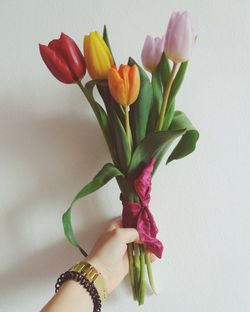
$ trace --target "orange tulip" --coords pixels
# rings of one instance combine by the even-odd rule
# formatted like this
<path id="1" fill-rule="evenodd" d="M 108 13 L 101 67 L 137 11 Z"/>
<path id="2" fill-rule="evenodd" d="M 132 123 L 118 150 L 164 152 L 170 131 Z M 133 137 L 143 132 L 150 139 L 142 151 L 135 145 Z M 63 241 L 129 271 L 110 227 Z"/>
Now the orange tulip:
<path id="1" fill-rule="evenodd" d="M 118 71 L 115 67 L 111 68 L 108 73 L 108 83 L 110 92 L 113 98 L 121 105 L 126 107 L 130 105 L 135 102 L 138 96 L 140 88 L 140 78 L 139 71 L 136 65 L 129 66 L 121 64 Z"/>

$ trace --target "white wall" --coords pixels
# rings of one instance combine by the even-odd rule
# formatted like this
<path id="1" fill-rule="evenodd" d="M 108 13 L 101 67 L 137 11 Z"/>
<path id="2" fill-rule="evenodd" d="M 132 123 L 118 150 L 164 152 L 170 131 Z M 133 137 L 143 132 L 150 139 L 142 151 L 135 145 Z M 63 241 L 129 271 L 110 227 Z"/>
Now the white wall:
<path id="1" fill-rule="evenodd" d="M 83 35 L 93 30 L 101 31 L 104 23 L 108 26 L 113 49 L 119 64 L 126 61 L 130 54 L 139 61 L 141 48 L 146 34 L 159 35 L 165 31 L 170 13 L 176 9 L 188 9 L 192 14 L 198 38 L 185 82 L 177 100 L 177 106 L 188 114 L 201 133 L 200 140 L 196 152 L 187 158 L 170 164 L 167 168 L 162 164 L 154 180 L 151 208 L 160 227 L 160 237 L 165 245 L 164 259 L 154 264 L 154 273 L 160 293 L 158 297 L 148 295 L 145 306 L 138 308 L 131 298 L 128 282 L 124 282 L 105 303 L 104 311 L 140 311 L 203 312 L 244 312 L 250 310 L 250 303 L 246 293 L 249 282 L 249 225 L 250 111 L 249 107 L 250 89 L 250 44 L 249 40 L 250 18 L 249 0 L 214 0 L 210 1 L 184 0 L 155 1 L 143 0 L 136 1 L 56 0 L 18 1 L 2 0 L 0 4 L 0 69 L 1 90 L 0 115 L 0 271 L 0 311 L 38 311 L 51 296 L 57 276 L 82 256 L 65 241 L 61 223 L 61 216 L 78 190 L 93 177 L 105 162 L 109 161 L 109 156 L 93 114 L 77 87 L 60 84 L 50 74 L 39 56 L 38 43 L 47 43 L 63 31 L 72 36 L 81 47 Z M 75 208 L 73 218 L 79 241 L 89 250 L 109 219 L 121 213 L 117 184 L 113 181 L 105 188 L 81 201 Z"/>

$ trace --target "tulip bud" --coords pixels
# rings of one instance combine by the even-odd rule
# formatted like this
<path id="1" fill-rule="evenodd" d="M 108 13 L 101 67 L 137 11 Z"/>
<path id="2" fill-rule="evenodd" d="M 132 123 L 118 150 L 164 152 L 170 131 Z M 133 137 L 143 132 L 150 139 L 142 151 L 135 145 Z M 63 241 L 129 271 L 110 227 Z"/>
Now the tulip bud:
<path id="1" fill-rule="evenodd" d="M 176 12 L 172 13 L 168 26 L 165 41 L 165 48 L 164 50 L 167 58 L 171 59 L 174 63 L 180 63 L 189 60 L 193 46 L 195 42 L 195 35 L 192 26 L 191 18 L 189 13 L 185 11 L 184 13 Z"/>
<path id="2" fill-rule="evenodd" d="M 145 69 L 151 72 L 154 72 L 160 61 L 164 48 L 164 38 L 154 38 L 148 35 L 145 40 L 143 48 L 141 55 L 142 62 Z"/>
<path id="3" fill-rule="evenodd" d="M 107 79 L 109 69 L 114 65 L 114 61 L 111 53 L 108 47 L 105 42 L 101 36 L 98 32 L 91 32 L 89 35 L 84 37 L 84 51 L 86 63 L 90 76 L 94 79 Z"/>
<path id="4" fill-rule="evenodd" d="M 108 83 L 110 92 L 112 96 L 119 104 L 124 106 L 128 106 L 135 102 L 138 96 L 140 88 L 140 77 L 138 68 L 135 64 L 131 66 L 121 64 L 118 71 L 114 66 L 109 70 L 108 77 Z"/>
<path id="5" fill-rule="evenodd" d="M 73 83 L 81 80 L 86 72 L 86 68 L 84 58 L 80 50 L 77 46 L 75 42 L 68 36 L 62 33 L 59 39 L 52 40 L 48 45 L 39 44 L 40 52 L 42 58 L 45 63 L 52 74 L 60 81 L 67 84 Z"/>

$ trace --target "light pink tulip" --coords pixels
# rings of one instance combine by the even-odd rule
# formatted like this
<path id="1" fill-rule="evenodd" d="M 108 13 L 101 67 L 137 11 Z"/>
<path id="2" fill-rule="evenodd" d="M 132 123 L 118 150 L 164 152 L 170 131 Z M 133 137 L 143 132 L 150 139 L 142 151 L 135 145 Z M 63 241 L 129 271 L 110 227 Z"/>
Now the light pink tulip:
<path id="1" fill-rule="evenodd" d="M 163 38 L 159 38 L 159 37 L 154 38 L 148 35 L 145 40 L 141 55 L 141 57 L 144 68 L 151 72 L 154 72 L 161 59 L 162 54 L 164 50 L 164 36 Z"/>
<path id="2" fill-rule="evenodd" d="M 195 35 L 192 27 L 192 23 L 191 18 L 189 13 L 185 11 L 184 13 L 176 12 L 172 13 L 168 26 L 165 39 L 165 46 L 164 50 L 167 57 L 171 60 L 176 63 L 180 63 L 189 60 L 193 46 L 195 42 Z"/>

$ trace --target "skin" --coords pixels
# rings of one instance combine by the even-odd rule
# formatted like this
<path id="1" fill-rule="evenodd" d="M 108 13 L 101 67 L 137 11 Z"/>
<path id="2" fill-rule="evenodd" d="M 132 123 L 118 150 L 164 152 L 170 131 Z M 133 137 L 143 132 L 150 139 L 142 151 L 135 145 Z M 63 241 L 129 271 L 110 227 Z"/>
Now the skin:
<path id="1" fill-rule="evenodd" d="M 94 246 L 89 256 L 84 260 L 92 265 L 103 275 L 106 285 L 107 294 L 110 294 L 120 283 L 128 273 L 129 268 L 128 264 L 127 249 L 127 244 L 133 242 L 139 243 L 139 234 L 134 228 L 122 228 L 121 217 L 113 221 L 103 233 Z M 92 300 L 87 291 L 77 283 L 73 281 L 68 281 L 63 284 L 59 290 L 40 312 L 66 312 L 73 311 L 78 312 L 82 311 L 89 312 L 93 312 L 93 305 Z M 151 260 L 155 259 L 152 255 Z"/>

